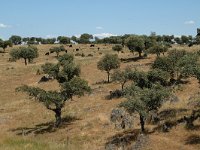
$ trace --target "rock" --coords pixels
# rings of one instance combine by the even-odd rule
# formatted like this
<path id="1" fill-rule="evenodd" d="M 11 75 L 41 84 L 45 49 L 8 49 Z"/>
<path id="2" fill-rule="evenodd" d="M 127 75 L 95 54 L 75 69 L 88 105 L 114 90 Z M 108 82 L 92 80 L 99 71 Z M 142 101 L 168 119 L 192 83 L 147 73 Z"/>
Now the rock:
<path id="1" fill-rule="evenodd" d="M 132 128 L 133 124 L 133 116 L 132 116 L 123 109 L 117 108 L 118 109 L 113 109 L 111 115 L 111 123 L 112 121 L 115 125 L 115 128 L 118 129 L 128 129 Z"/>
<path id="2" fill-rule="evenodd" d="M 180 99 L 175 95 L 171 95 L 169 100 L 171 104 L 172 103 L 175 103 L 180 101 Z"/>

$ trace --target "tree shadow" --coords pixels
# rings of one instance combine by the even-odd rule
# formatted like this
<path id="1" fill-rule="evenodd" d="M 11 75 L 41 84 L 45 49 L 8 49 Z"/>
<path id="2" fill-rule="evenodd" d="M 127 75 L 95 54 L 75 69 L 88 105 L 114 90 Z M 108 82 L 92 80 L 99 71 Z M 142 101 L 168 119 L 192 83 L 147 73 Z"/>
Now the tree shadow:
<path id="1" fill-rule="evenodd" d="M 149 59 L 147 57 L 141 56 L 143 57 L 139 57 L 127 58 L 121 58 L 121 62 L 125 63 L 134 62 L 135 62 L 142 59 Z"/>
<path id="2" fill-rule="evenodd" d="M 140 145 L 140 147 L 144 146 L 147 141 L 146 136 L 147 138 L 149 134 L 153 133 L 154 132 L 150 132 L 146 129 L 145 133 L 141 133 L 141 130 L 139 129 L 133 129 L 135 130 L 131 130 L 125 131 L 121 133 L 119 133 L 107 139 L 107 141 L 105 145 L 105 149 L 107 150 L 124 149 L 124 150 L 133 149 L 134 146 L 136 146 L 136 147 Z"/>
<path id="3" fill-rule="evenodd" d="M 103 81 L 98 81 L 92 85 L 97 85 L 110 84 L 112 82 L 108 83 L 108 81 L 102 80 Z"/>
<path id="4" fill-rule="evenodd" d="M 122 147 L 124 148 L 131 145 L 137 138 L 140 132 L 140 130 L 138 129 L 134 129 L 136 130 L 129 131 L 125 131 L 121 133 L 119 133 L 107 139 L 108 142 L 106 142 L 105 147 L 106 150 L 109 150 L 118 148 Z"/>
<path id="5" fill-rule="evenodd" d="M 26 135 L 33 134 L 37 135 L 40 134 L 51 133 L 57 131 L 59 129 L 64 128 L 72 123 L 73 121 L 78 120 L 79 120 L 78 118 L 70 116 L 66 116 L 62 118 L 62 122 L 60 126 L 57 129 L 55 126 L 55 122 L 53 121 L 48 122 L 35 125 L 35 127 L 30 127 L 32 128 L 26 127 L 21 127 L 14 129 L 12 129 L 9 131 L 16 132 L 16 135 L 21 135 L 25 136 Z"/>
<path id="6" fill-rule="evenodd" d="M 185 144 L 188 145 L 193 145 L 200 144 L 200 136 L 198 135 L 193 135 L 189 136 L 185 141 Z"/>
<path id="7" fill-rule="evenodd" d="M 158 116 L 160 119 L 160 121 L 163 120 L 174 118 L 178 115 L 182 113 L 184 113 L 188 111 L 188 109 L 182 108 L 176 109 L 172 108 L 170 109 L 166 109 L 160 112 L 159 112 Z"/>

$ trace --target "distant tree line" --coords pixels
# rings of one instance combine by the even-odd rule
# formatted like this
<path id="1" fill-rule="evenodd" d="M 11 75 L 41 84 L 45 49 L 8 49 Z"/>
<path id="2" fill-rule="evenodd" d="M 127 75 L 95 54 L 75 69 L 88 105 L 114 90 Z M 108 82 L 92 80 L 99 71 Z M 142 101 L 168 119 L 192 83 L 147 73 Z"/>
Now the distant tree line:
<path id="1" fill-rule="evenodd" d="M 190 35 L 188 36 L 184 35 L 180 36 L 168 35 L 156 35 L 155 31 L 154 33 L 153 31 L 149 36 L 145 35 L 141 35 L 127 34 L 120 36 L 116 36 L 106 37 L 101 39 L 97 37 L 95 37 L 91 34 L 85 33 L 81 34 L 80 37 L 73 36 L 71 37 L 63 36 L 59 36 L 56 38 L 52 38 L 32 37 L 23 37 L 16 35 L 11 36 L 6 42 L 10 42 L 11 44 L 6 44 L 10 46 L 12 44 L 15 45 L 28 44 L 26 45 L 35 44 L 57 44 L 55 43 L 62 44 L 68 44 L 72 43 L 85 44 L 92 44 L 90 43 L 99 44 L 119 44 L 123 46 L 125 46 L 125 44 L 126 40 L 130 37 L 135 36 L 139 37 L 145 41 L 145 45 L 146 47 L 150 45 L 153 42 L 163 43 L 174 44 L 186 45 L 191 46 L 194 44 L 200 44 L 200 37 L 197 33 L 197 36 L 194 37 Z M 3 40 L 0 39 L 0 47 L 6 47 L 2 43 Z"/>

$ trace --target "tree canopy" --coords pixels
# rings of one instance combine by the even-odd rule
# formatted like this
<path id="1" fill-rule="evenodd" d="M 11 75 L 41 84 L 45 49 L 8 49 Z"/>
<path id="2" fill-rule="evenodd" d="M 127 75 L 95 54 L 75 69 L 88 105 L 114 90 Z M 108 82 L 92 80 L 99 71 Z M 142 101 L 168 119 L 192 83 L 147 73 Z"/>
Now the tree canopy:
<path id="1" fill-rule="evenodd" d="M 33 59 L 38 57 L 39 56 L 38 51 L 38 49 L 37 48 L 32 46 L 27 46 L 29 47 L 21 47 L 13 49 L 10 51 L 10 55 L 12 59 L 13 60 L 15 61 L 22 58 L 23 60 L 24 58 L 25 64 L 26 66 L 27 64 L 27 59 L 29 64 Z"/>
<path id="2" fill-rule="evenodd" d="M 103 56 L 97 64 L 97 67 L 99 70 L 106 71 L 108 76 L 108 84 L 110 81 L 110 72 L 112 69 L 116 69 L 120 67 L 120 61 L 117 55 L 107 54 L 104 56 Z"/>
<path id="3" fill-rule="evenodd" d="M 58 47 L 54 47 L 50 48 L 50 52 L 53 53 L 55 52 L 57 57 L 58 57 L 60 52 L 65 51 L 65 50 L 64 46 L 60 46 Z"/>
<path id="4" fill-rule="evenodd" d="M 143 38 L 139 36 L 134 35 L 129 37 L 128 37 L 125 42 L 125 44 L 129 49 L 132 53 L 133 52 L 135 51 L 139 53 L 139 57 L 143 57 L 141 55 L 145 48 L 145 42 Z"/>
<path id="5" fill-rule="evenodd" d="M 66 55 L 62 56 L 60 56 L 64 58 L 57 60 L 60 61 L 56 64 L 52 64 L 48 63 L 42 66 L 44 73 L 51 75 L 59 82 L 60 86 L 60 90 L 48 91 L 42 89 L 37 87 L 33 87 L 25 85 L 22 86 L 17 88 L 16 91 L 20 91 L 25 92 L 29 95 L 29 98 L 33 98 L 39 102 L 40 102 L 48 109 L 54 112 L 55 114 L 56 121 L 55 122 L 55 127 L 59 127 L 61 123 L 61 117 L 62 109 L 64 106 L 66 101 L 76 95 L 79 96 L 83 96 L 85 92 L 90 92 L 91 90 L 87 82 L 79 77 L 78 76 L 80 72 L 75 71 L 73 71 L 77 69 L 77 65 L 73 62 L 73 57 L 66 54 Z M 66 61 L 61 61 L 61 60 L 65 60 Z"/>

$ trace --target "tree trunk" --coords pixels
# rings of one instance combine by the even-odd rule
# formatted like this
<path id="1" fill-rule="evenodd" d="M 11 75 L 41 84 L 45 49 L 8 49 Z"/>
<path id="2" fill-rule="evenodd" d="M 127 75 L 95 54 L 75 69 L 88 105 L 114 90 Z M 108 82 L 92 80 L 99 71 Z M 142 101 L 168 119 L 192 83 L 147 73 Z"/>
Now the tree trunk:
<path id="1" fill-rule="evenodd" d="M 110 72 L 107 72 L 108 76 L 107 78 L 107 82 L 110 83 Z"/>
<path id="2" fill-rule="evenodd" d="M 142 52 L 138 52 L 139 54 L 140 59 L 142 56 L 142 54 L 141 56 Z"/>
<path id="3" fill-rule="evenodd" d="M 59 57 L 59 53 L 57 52 L 56 51 L 57 57 Z"/>
<path id="4" fill-rule="evenodd" d="M 121 86 L 123 92 L 124 86 L 126 82 L 123 82 Z"/>
<path id="5" fill-rule="evenodd" d="M 141 114 L 140 117 L 140 121 L 142 134 L 145 130 L 144 125 L 145 125 L 144 118 Z"/>
<path id="6" fill-rule="evenodd" d="M 27 59 L 25 57 L 24 61 L 25 59 L 25 65 L 27 65 Z"/>
<path id="7" fill-rule="evenodd" d="M 54 110 L 55 114 L 56 122 L 55 123 L 55 127 L 59 127 L 61 123 L 61 108 L 57 108 Z"/>

